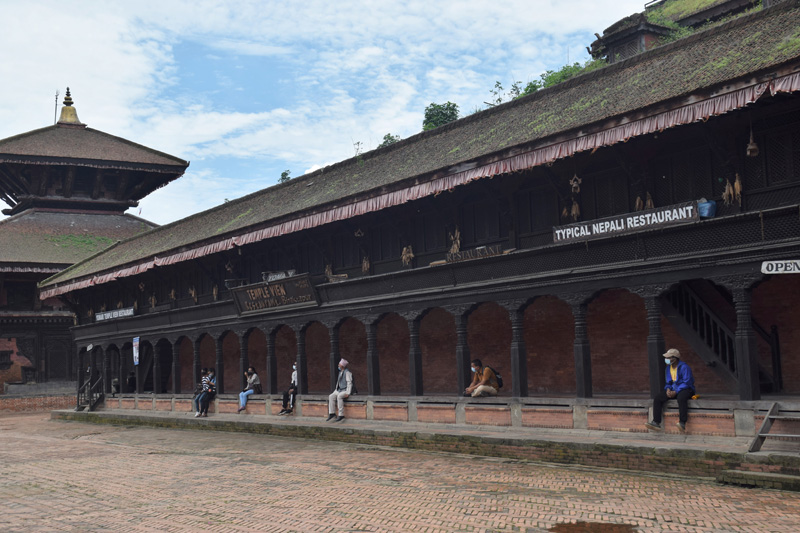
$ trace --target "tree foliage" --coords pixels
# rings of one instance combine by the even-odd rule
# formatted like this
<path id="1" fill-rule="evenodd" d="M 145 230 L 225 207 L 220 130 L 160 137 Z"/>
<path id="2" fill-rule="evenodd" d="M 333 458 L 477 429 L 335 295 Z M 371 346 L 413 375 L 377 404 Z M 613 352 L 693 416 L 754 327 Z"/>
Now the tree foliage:
<path id="1" fill-rule="evenodd" d="M 289 181 L 291 179 L 290 174 L 290 170 L 287 169 L 281 173 L 281 175 L 278 181 L 280 183 L 285 183 Z"/>
<path id="2" fill-rule="evenodd" d="M 448 101 L 444 104 L 440 104 L 432 103 L 425 108 L 423 126 L 423 131 L 427 131 L 459 119 L 459 109 L 457 104 Z"/>
<path id="3" fill-rule="evenodd" d="M 398 135 L 394 135 L 388 132 L 383 138 L 382 143 L 378 144 L 377 148 L 382 148 L 388 146 L 397 142 L 401 140 L 401 137 Z"/>

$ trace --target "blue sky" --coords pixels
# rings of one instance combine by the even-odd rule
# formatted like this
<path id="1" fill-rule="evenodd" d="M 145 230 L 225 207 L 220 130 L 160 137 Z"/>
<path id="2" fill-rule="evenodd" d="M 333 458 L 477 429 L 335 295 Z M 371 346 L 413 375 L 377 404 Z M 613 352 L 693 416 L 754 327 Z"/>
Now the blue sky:
<path id="1" fill-rule="evenodd" d="M 456 102 L 464 115 L 485 106 L 495 82 L 531 81 L 548 69 L 558 69 L 567 62 L 588 60 L 586 48 L 608 25 L 643 8 L 644 1 L 555 0 L 359 2 L 306 1 L 302 2 L 172 0 L 128 2 L 4 1 L 0 46 L 7 51 L 0 65 L 0 139 L 52 124 L 55 91 L 70 86 L 80 120 L 92 127 L 192 161 L 185 176 L 141 201 L 141 217 L 164 224 L 274 184 L 285 169 L 294 177 L 353 156 L 356 141 L 366 150 L 376 147 L 387 132 L 406 138 L 421 131 L 424 108 L 430 103 Z"/>

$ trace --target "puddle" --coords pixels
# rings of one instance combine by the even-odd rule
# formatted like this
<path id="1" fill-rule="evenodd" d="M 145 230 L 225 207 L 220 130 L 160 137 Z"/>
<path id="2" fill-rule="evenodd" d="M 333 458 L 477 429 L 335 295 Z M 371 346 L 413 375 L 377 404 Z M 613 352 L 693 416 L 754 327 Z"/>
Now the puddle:
<path id="1" fill-rule="evenodd" d="M 576 523 L 564 523 L 553 526 L 548 531 L 556 533 L 633 533 L 637 531 L 632 525 L 626 524 L 615 524 L 592 522 L 578 522 Z"/>

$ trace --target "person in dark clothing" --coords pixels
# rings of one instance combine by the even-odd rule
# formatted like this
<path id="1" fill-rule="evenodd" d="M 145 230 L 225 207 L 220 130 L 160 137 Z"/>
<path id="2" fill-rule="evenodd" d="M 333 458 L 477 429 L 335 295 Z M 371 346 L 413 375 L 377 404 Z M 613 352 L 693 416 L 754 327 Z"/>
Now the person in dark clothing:
<path id="1" fill-rule="evenodd" d="M 136 376 L 134 371 L 131 371 L 128 376 L 126 382 L 126 384 L 127 392 L 131 393 L 135 393 L 136 391 Z"/>
<path id="2" fill-rule="evenodd" d="M 288 388 L 284 391 L 283 396 L 282 409 L 279 413 L 279 415 L 287 415 L 292 414 L 298 386 L 297 371 L 297 366 L 295 362 L 293 365 L 293 371 L 291 377 L 291 382 Z"/>
<path id="3" fill-rule="evenodd" d="M 201 398 L 200 403 L 201 410 L 200 411 L 200 416 L 207 417 L 208 413 L 209 404 L 216 394 L 216 378 L 214 368 L 209 368 L 208 379 L 206 383 L 204 383 L 204 393 Z"/>
<path id="4" fill-rule="evenodd" d="M 653 419 L 644 425 L 649 429 L 662 432 L 662 420 L 663 404 L 672 399 L 676 399 L 679 407 L 679 420 L 677 426 L 681 432 L 685 432 L 688 415 L 688 401 L 695 393 L 694 377 L 688 364 L 680 360 L 680 353 L 677 349 L 671 348 L 664 355 L 667 366 L 665 374 L 666 382 L 664 389 L 653 401 Z"/>

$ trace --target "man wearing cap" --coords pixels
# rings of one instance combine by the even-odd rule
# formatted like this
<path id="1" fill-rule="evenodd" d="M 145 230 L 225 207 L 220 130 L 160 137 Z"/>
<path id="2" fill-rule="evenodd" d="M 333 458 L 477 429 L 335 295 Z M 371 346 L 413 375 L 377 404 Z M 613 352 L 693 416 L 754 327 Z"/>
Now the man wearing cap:
<path id="1" fill-rule="evenodd" d="M 335 422 L 339 422 L 344 420 L 344 399 L 348 398 L 352 391 L 353 379 L 352 373 L 347 369 L 348 361 L 342 358 L 338 365 L 339 371 L 336 388 L 329 396 L 329 414 L 326 421 L 330 421 L 336 417 Z M 338 417 L 336 416 L 335 411 L 338 403 Z"/>
<path id="2" fill-rule="evenodd" d="M 648 429 L 659 431 L 663 430 L 661 422 L 664 403 L 671 399 L 677 399 L 679 410 L 679 420 L 677 426 L 681 432 L 685 432 L 688 415 L 688 401 L 695 393 L 693 374 L 688 364 L 680 360 L 680 353 L 677 349 L 671 348 L 663 356 L 667 365 L 665 373 L 666 383 L 663 391 L 653 400 L 653 420 L 645 424 Z"/>

